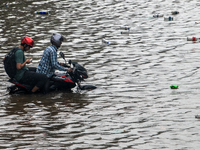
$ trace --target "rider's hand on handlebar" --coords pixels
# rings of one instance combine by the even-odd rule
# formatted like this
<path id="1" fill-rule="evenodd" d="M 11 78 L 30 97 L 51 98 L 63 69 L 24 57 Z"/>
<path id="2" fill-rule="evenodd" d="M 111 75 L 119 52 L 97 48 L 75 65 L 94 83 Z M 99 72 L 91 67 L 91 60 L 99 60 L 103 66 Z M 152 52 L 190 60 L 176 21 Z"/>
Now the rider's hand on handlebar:
<path id="1" fill-rule="evenodd" d="M 59 63 L 60 66 L 61 64 L 61 66 L 69 68 L 71 66 L 66 65 L 68 64 L 63 63 Z"/>
<path id="2" fill-rule="evenodd" d="M 73 70 L 70 68 L 67 69 L 68 72 L 72 72 Z"/>
<path id="3" fill-rule="evenodd" d="M 59 65 L 63 66 L 65 63 L 59 63 Z"/>

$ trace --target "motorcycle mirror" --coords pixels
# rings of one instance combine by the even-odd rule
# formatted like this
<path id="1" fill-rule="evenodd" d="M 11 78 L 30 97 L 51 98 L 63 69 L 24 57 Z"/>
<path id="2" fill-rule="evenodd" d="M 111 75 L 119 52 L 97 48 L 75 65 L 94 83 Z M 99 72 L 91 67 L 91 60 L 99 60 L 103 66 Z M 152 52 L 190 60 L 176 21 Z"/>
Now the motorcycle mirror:
<path id="1" fill-rule="evenodd" d="M 65 61 L 65 65 L 66 63 L 65 56 L 63 52 L 60 52 L 59 54 Z"/>
<path id="2" fill-rule="evenodd" d="M 69 64 L 71 65 L 71 60 L 69 60 L 68 63 Z"/>
<path id="3" fill-rule="evenodd" d="M 62 58 L 65 59 L 64 53 L 62 52 L 59 53 Z"/>

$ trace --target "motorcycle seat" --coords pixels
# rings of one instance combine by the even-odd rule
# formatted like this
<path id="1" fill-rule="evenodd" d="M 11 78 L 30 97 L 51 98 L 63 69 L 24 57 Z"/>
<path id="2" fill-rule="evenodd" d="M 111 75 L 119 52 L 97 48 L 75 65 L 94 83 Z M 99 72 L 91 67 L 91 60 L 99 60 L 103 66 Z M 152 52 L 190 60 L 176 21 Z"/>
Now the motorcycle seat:
<path id="1" fill-rule="evenodd" d="M 10 82 L 20 87 L 24 88 L 28 91 L 32 91 L 30 90 L 34 87 L 33 86 L 26 84 L 21 83 L 16 80 L 15 78 L 12 78 L 8 80 Z"/>

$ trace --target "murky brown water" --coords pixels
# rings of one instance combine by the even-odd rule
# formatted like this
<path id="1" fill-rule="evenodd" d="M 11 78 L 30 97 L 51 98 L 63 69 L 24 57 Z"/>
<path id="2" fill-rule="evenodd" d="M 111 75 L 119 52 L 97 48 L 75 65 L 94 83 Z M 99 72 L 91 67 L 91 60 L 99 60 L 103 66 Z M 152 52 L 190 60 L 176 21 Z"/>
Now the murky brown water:
<path id="1" fill-rule="evenodd" d="M 77 92 L 76 88 L 71 92 L 55 92 L 45 95 L 8 95 L 6 89 L 10 84 L 1 62 L 0 66 L 0 137 L 0 149 L 14 150 L 45 149 L 53 150 L 58 149 L 68 149 L 72 150 L 85 149 L 131 149 L 143 150 L 148 149 L 174 149 L 195 150 L 199 149 L 199 137 L 200 121 L 194 117 L 200 113 L 200 82 L 199 73 L 200 57 L 199 42 L 194 43 L 185 39 L 189 36 L 195 36 L 200 37 L 199 28 L 199 13 L 200 0 L 186 0 L 115 0 L 50 0 L 46 1 L 32 0 L 10 0 L 6 8 L 7 1 L 0 0 L 0 62 L 10 49 L 18 45 L 23 36 L 28 35 L 34 39 L 36 46 L 25 55 L 34 59 L 31 65 L 37 67 L 43 51 L 50 44 L 49 39 L 53 32 L 59 32 L 67 37 L 67 42 L 63 43 L 60 51 L 64 52 L 67 58 L 78 62 L 88 69 L 89 77 L 83 84 L 92 84 L 97 86 L 97 90 Z M 164 21 L 163 17 L 155 19 L 152 14 L 160 13 L 171 17 L 171 11 L 180 11 L 179 15 L 173 15 L 175 21 Z M 51 14 L 42 16 L 34 13 L 39 10 L 49 10 Z M 130 34 L 121 34 L 124 30 L 118 27 L 127 26 L 131 27 Z M 180 85 L 178 90 L 169 89 L 172 84 Z M 102 44 L 102 38 L 111 43 L 107 46 Z"/>

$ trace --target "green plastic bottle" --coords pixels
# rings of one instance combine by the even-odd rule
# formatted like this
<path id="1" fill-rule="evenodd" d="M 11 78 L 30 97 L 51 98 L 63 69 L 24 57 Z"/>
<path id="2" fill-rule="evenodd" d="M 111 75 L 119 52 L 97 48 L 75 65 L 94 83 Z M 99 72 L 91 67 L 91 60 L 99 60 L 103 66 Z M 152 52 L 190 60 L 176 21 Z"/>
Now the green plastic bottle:
<path id="1" fill-rule="evenodd" d="M 173 89 L 178 89 L 178 85 L 171 85 L 170 88 Z"/>

